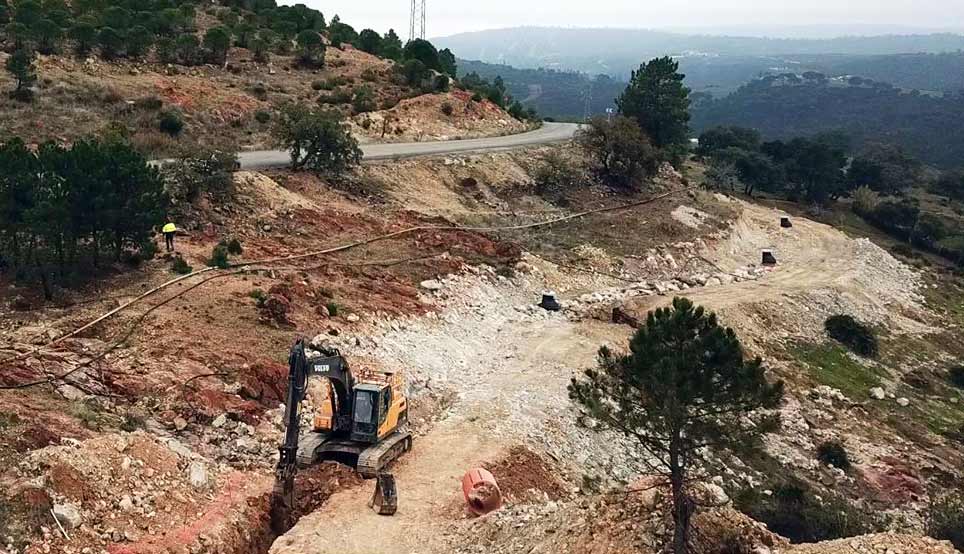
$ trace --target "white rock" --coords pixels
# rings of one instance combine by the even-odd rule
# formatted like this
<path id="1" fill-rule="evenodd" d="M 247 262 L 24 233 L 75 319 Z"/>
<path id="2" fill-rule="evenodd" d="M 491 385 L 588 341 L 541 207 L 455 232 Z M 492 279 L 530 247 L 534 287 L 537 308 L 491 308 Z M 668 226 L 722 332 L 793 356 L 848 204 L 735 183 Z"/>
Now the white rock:
<path id="1" fill-rule="evenodd" d="M 188 422 L 184 418 L 176 417 L 173 421 L 174 426 L 177 431 L 183 431 L 188 426 Z"/>
<path id="2" fill-rule="evenodd" d="M 422 288 L 431 291 L 437 291 L 442 289 L 443 287 L 442 283 L 437 280 L 426 280 L 421 282 L 420 285 Z"/>
<path id="3" fill-rule="evenodd" d="M 909 406 L 910 402 L 909 398 L 904 397 L 900 397 L 896 399 L 897 404 L 903 407 L 905 407 Z"/>
<path id="4" fill-rule="evenodd" d="M 220 428 L 224 426 L 227 421 L 227 417 L 226 414 L 221 414 L 215 418 L 212 422 L 212 426 L 216 428 Z"/>
<path id="5" fill-rule="evenodd" d="M 134 509 L 134 504 L 132 498 L 128 495 L 124 494 L 119 502 L 118 506 L 120 510 L 125 512 L 129 512 Z"/>
<path id="6" fill-rule="evenodd" d="M 201 490 L 206 489 L 209 483 L 209 478 L 207 470 L 203 463 L 197 461 L 190 463 L 189 470 L 189 481 L 192 487 Z"/>
<path id="7" fill-rule="evenodd" d="M 703 486 L 708 495 L 710 501 L 714 504 L 720 505 L 728 503 L 729 499 L 722 487 L 714 483 L 704 483 Z"/>
<path id="8" fill-rule="evenodd" d="M 360 318 L 357 314 L 351 313 L 346 316 L 346 320 L 351 323 L 359 322 Z"/>
<path id="9" fill-rule="evenodd" d="M 875 387 L 870 389 L 870 396 L 875 399 L 880 400 L 885 399 L 885 392 L 883 388 L 879 387 Z"/>
<path id="10" fill-rule="evenodd" d="M 187 446 L 180 442 L 174 439 L 169 439 L 165 441 L 169 449 L 177 454 L 183 458 L 189 458 L 193 457 L 193 453 Z"/>
<path id="11" fill-rule="evenodd" d="M 82 515 L 78 507 L 72 504 L 67 503 L 63 504 L 54 504 L 53 509 L 54 515 L 61 525 L 68 529 L 72 529 L 80 526 L 83 521 Z"/>

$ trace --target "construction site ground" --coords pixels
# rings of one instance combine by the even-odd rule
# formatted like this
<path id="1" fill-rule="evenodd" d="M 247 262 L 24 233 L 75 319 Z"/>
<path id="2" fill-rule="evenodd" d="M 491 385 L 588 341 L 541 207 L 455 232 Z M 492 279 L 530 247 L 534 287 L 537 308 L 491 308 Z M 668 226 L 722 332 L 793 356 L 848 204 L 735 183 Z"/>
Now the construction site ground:
<path id="1" fill-rule="evenodd" d="M 649 191 L 624 196 L 593 187 L 573 192 L 564 208 L 536 196 L 529 172 L 547 149 L 367 165 L 336 186 L 304 174 L 238 172 L 236 198 L 230 206 L 199 203 L 176 248 L 197 269 L 220 238 L 237 237 L 245 248 L 239 262 L 294 256 L 415 226 L 467 225 L 491 227 L 532 223 L 679 190 L 651 204 L 518 231 L 421 231 L 328 256 L 263 263 L 203 274 L 164 289 L 88 332 L 4 366 L 0 385 L 15 386 L 66 372 L 115 343 L 110 355 L 54 384 L 0 392 L 0 458 L 6 499 L 0 532 L 9 552 L 126 553 L 178 552 L 271 553 L 377 552 L 656 552 L 667 528 L 659 494 L 620 494 L 647 474 L 647 461 L 628 439 L 580 426 L 565 388 L 571 378 L 592 365 L 600 345 L 623 349 L 632 328 L 611 322 L 614 307 L 637 319 L 681 294 L 713 309 L 738 333 L 750 353 L 764 356 L 773 375 L 789 382 L 782 431 L 766 439 L 767 466 L 720 455 L 720 475 L 706 490 L 723 498 L 747 487 L 765 489 L 774 474 L 793 472 L 814 485 L 845 494 L 865 510 L 895 515 L 891 529 L 919 536 L 930 493 L 959 483 L 964 460 L 953 434 L 964 422 L 961 393 L 944 385 L 940 369 L 964 352 L 951 345 L 961 322 L 933 307 L 934 300 L 961 293 L 956 284 L 909 268 L 872 243 L 799 217 L 782 230 L 777 210 L 694 189 L 666 170 Z M 268 500 L 281 420 L 287 349 L 299 334 L 336 346 L 355 364 L 404 371 L 412 407 L 413 449 L 391 468 L 398 483 L 399 509 L 393 517 L 378 516 L 366 506 L 374 485 L 331 463 L 301 474 L 302 518 L 289 530 L 271 528 Z M 3 357 L 30 351 L 173 277 L 166 257 L 92 285 L 57 294 L 62 309 L 43 304 L 34 291 L 13 287 L 1 314 Z M 699 519 L 700 551 L 711 552 L 734 532 L 750 546 L 776 551 L 827 552 L 811 546 L 793 546 L 729 507 Z M 848 355 L 823 336 L 823 320 L 844 312 L 875 325 L 883 338 L 878 362 Z M 465 470 L 482 465 L 493 470 L 508 501 L 503 509 L 478 519 L 465 510 L 459 481 Z M 900 535 L 879 535 L 850 544 L 857 553 L 885 548 L 953 553 L 948 544 Z M 855 464 L 851 472 L 838 472 L 815 461 L 815 445 L 830 438 L 845 442 Z M 548 313 L 535 305 L 545 289 L 557 292 L 564 310 Z M 760 266 L 762 249 L 772 249 L 778 265 Z M 175 297 L 178 292 L 213 276 L 212 281 Z M 68 525 L 61 533 L 49 509 Z"/>

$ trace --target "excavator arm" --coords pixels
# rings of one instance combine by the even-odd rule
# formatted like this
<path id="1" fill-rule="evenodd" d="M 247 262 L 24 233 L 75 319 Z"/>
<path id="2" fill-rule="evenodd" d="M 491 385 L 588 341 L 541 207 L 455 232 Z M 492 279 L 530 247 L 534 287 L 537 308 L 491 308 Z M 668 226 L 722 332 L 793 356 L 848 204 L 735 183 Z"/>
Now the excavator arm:
<path id="1" fill-rule="evenodd" d="M 274 494 L 289 509 L 294 508 L 294 481 L 298 467 L 298 453 L 300 433 L 301 406 L 306 396 L 308 378 L 313 376 L 326 377 L 330 380 L 334 394 L 331 399 L 333 418 L 333 433 L 351 429 L 352 393 L 355 383 L 347 362 L 336 349 L 323 348 L 317 351 L 306 349 L 304 338 L 299 338 L 289 352 L 289 370 L 284 419 L 285 427 L 284 441 L 279 448 L 279 460 L 276 467 Z"/>

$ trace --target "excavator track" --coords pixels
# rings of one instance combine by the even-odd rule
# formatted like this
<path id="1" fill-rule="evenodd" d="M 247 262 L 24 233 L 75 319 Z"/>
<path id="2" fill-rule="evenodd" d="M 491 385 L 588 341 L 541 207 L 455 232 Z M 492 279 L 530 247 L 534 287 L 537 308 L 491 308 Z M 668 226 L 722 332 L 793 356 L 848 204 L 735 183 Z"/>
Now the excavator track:
<path id="1" fill-rule="evenodd" d="M 329 439 L 328 435 L 316 432 L 308 432 L 300 438 L 297 453 L 297 461 L 299 466 L 303 468 L 311 465 L 315 463 L 317 457 L 316 450 Z"/>
<path id="2" fill-rule="evenodd" d="M 359 455 L 356 470 L 365 478 L 375 478 L 380 471 L 404 453 L 411 449 L 412 441 L 412 434 L 407 429 L 396 431 L 375 445 L 362 451 Z"/>

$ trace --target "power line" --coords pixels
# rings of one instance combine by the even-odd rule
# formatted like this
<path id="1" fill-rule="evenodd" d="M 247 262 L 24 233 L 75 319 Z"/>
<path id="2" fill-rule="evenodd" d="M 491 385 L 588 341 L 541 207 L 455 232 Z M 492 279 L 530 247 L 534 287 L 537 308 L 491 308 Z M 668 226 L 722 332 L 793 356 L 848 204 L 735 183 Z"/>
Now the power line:
<path id="1" fill-rule="evenodd" d="M 410 22 L 409 31 L 409 41 L 413 40 L 417 38 L 426 39 L 426 4 L 427 0 L 411 0 Z"/>

